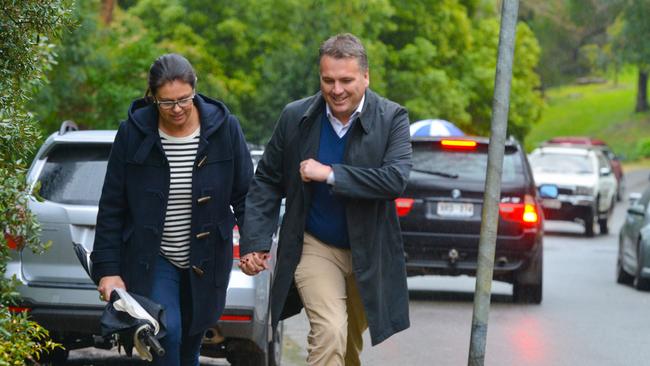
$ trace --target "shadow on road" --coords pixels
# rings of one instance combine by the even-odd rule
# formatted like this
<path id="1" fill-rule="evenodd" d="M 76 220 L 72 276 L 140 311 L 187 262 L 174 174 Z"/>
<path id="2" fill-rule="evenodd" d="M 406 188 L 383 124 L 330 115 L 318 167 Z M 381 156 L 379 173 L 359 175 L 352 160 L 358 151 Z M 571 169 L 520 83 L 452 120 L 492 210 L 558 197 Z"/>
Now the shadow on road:
<path id="1" fill-rule="evenodd" d="M 472 292 L 446 291 L 434 290 L 409 290 L 409 300 L 429 301 L 466 302 L 474 302 L 474 293 Z M 512 296 L 501 294 L 492 294 L 491 299 L 491 303 L 512 303 Z"/>

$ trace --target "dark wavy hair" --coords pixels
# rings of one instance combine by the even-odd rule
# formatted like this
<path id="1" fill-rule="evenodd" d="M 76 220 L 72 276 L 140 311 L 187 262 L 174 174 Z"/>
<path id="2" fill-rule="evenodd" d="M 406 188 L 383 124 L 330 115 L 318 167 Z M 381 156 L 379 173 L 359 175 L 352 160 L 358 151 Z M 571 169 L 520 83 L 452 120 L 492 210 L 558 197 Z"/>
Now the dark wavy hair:
<path id="1" fill-rule="evenodd" d="M 145 94 L 145 98 L 152 101 L 158 89 L 166 83 L 178 80 L 189 84 L 195 90 L 197 79 L 196 74 L 190 62 L 184 57 L 178 54 L 171 53 L 160 56 L 156 59 L 150 67 L 148 79 L 148 88 Z"/>

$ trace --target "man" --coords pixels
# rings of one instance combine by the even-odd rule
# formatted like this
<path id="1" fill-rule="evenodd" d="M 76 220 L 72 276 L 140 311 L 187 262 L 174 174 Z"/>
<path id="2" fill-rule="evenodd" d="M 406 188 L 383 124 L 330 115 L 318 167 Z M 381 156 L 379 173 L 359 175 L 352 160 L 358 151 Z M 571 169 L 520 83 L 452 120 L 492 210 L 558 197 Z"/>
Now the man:
<path id="1" fill-rule="evenodd" d="M 360 365 L 359 354 L 362 348 L 362 333 L 369 326 L 373 346 L 409 326 L 407 285 L 402 241 L 394 201 L 404 190 L 411 167 L 411 151 L 408 116 L 404 108 L 379 96 L 368 89 L 369 77 L 366 51 L 358 39 L 350 34 L 340 34 L 325 41 L 320 48 L 320 92 L 313 96 L 288 104 L 283 111 L 258 167 L 247 197 L 245 223 L 240 245 L 242 270 L 251 276 L 266 268 L 271 239 L 277 224 L 282 197 L 286 197 L 286 207 L 279 240 L 276 273 L 273 285 L 271 311 L 273 328 L 282 319 L 298 313 L 304 304 L 311 328 L 308 338 L 308 365 Z"/>

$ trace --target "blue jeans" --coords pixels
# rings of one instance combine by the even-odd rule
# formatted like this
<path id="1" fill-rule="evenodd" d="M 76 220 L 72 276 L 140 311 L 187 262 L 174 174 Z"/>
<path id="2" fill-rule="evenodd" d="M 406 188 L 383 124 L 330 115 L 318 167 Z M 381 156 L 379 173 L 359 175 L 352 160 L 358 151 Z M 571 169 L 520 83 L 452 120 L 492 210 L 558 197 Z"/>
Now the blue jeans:
<path id="1" fill-rule="evenodd" d="M 159 255 L 156 263 L 153 287 L 150 298 L 164 307 L 166 319 L 166 334 L 160 341 L 161 345 L 166 351 L 163 357 L 153 356 L 153 365 L 164 366 L 198 366 L 200 349 L 203 333 L 188 335 L 191 320 L 192 308 L 192 298 L 189 274 L 189 270 L 177 268 L 166 259 Z"/>

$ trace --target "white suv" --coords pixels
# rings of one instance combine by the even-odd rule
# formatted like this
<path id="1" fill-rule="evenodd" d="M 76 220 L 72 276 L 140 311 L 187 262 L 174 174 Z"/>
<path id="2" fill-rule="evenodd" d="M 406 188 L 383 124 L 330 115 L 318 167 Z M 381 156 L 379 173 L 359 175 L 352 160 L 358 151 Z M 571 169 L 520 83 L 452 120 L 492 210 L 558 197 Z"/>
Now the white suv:
<path id="1" fill-rule="evenodd" d="M 608 234 L 608 220 L 616 201 L 617 181 L 607 159 L 600 150 L 589 147 L 572 147 L 544 146 L 536 149 L 529 155 L 529 159 L 537 186 L 544 184 L 554 184 L 559 188 L 559 194 L 557 199 L 547 199 L 542 202 L 545 218 L 550 220 L 579 221 L 585 225 L 585 235 L 589 237 L 594 235 L 594 220 L 598 222 L 601 234 Z"/>

